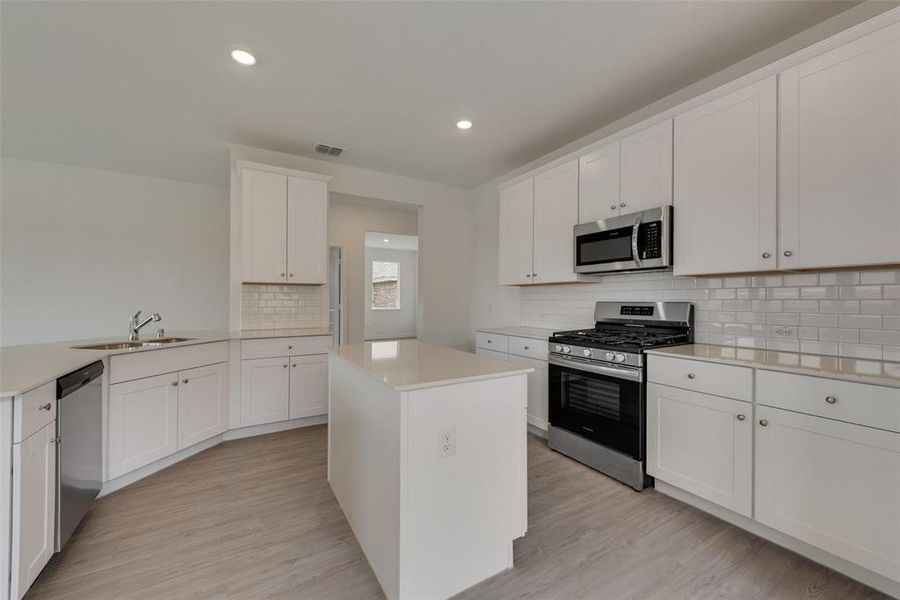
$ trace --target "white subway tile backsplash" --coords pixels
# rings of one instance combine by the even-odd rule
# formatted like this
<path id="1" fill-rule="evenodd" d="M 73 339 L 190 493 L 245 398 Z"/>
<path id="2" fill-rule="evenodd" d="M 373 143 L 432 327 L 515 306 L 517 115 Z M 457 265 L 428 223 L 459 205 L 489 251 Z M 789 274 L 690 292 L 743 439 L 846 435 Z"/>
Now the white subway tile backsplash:
<path id="1" fill-rule="evenodd" d="M 805 287 L 800 289 L 800 297 L 804 299 L 813 300 L 838 299 L 838 288 L 831 286 L 827 287 L 821 286 L 815 287 Z"/>
<path id="2" fill-rule="evenodd" d="M 786 274 L 784 277 L 784 286 L 796 286 L 801 287 L 816 286 L 818 283 L 818 274 Z"/>
<path id="3" fill-rule="evenodd" d="M 243 284 L 241 295 L 241 320 L 243 329 L 279 329 L 314 326 L 321 326 L 324 321 L 324 286 L 275 285 Z"/>
<path id="4" fill-rule="evenodd" d="M 900 284 L 900 269 L 894 269 L 892 270 L 881 270 L 865 271 L 861 273 L 861 284 Z"/>
<path id="5" fill-rule="evenodd" d="M 884 285 L 883 288 L 883 299 L 900 299 L 900 285 Z"/>
<path id="6" fill-rule="evenodd" d="M 765 275 L 761 276 L 756 276 L 752 277 L 750 286 L 755 288 L 760 287 L 778 287 L 783 285 L 783 277 L 780 275 Z"/>
<path id="7" fill-rule="evenodd" d="M 844 313 L 855 314 L 860 312 L 860 301 L 854 300 L 821 300 L 819 304 L 819 310 L 823 313 Z"/>
<path id="8" fill-rule="evenodd" d="M 739 288 L 734 290 L 736 299 L 743 300 L 762 300 L 766 298 L 767 294 L 766 288 Z"/>
<path id="9" fill-rule="evenodd" d="M 853 358 L 879 360 L 882 358 L 882 347 L 877 345 L 870 345 L 851 343 L 839 343 L 839 355 L 841 356 Z"/>
<path id="10" fill-rule="evenodd" d="M 889 361 L 900 362 L 900 346 L 882 346 L 883 354 L 882 360 Z"/>
<path id="11" fill-rule="evenodd" d="M 799 325 L 800 319 L 799 313 L 767 313 L 767 323 L 771 325 Z"/>
<path id="12" fill-rule="evenodd" d="M 882 316 L 878 315 L 855 315 L 843 314 L 839 316 L 839 326 L 843 328 L 872 329 L 881 329 L 882 325 Z"/>
<path id="13" fill-rule="evenodd" d="M 859 342 L 859 329 L 824 328 L 824 327 L 819 329 L 819 339 L 823 341 L 850 342 Z"/>
<path id="14" fill-rule="evenodd" d="M 766 349 L 773 350 L 791 352 L 799 352 L 800 344 L 799 340 L 791 339 L 786 339 L 766 338 Z"/>
<path id="15" fill-rule="evenodd" d="M 736 299 L 736 289 L 730 289 L 724 288 L 722 289 L 716 289 L 711 291 L 710 298 L 715 299 Z"/>
<path id="16" fill-rule="evenodd" d="M 750 286 L 750 277 L 724 277 L 723 280 L 723 287 L 728 288 L 745 288 Z"/>
<path id="17" fill-rule="evenodd" d="M 819 339 L 819 328 L 815 327 L 804 327 L 802 326 L 798 328 L 798 337 L 802 340 L 815 340 Z"/>
<path id="18" fill-rule="evenodd" d="M 774 300 L 794 300 L 799 298 L 799 288 L 793 287 L 774 287 L 766 290 L 766 298 Z"/>
<path id="19" fill-rule="evenodd" d="M 880 330 L 870 330 L 864 329 L 860 331 L 860 341 L 866 343 L 884 345 L 900 345 L 900 331 Z"/>
<path id="20" fill-rule="evenodd" d="M 859 272 L 851 271 L 846 271 L 844 272 L 824 272 L 819 274 L 819 285 L 827 286 L 842 285 L 855 285 L 859 283 L 860 279 Z"/>
<path id="21" fill-rule="evenodd" d="M 800 344 L 801 352 L 814 354 L 829 355 L 834 356 L 838 355 L 839 348 L 837 343 L 833 342 L 809 341 L 801 341 Z"/>
<path id="22" fill-rule="evenodd" d="M 870 285 L 872 286 L 841 286 L 839 289 L 839 296 L 841 299 L 856 300 L 874 300 L 881 299 L 882 290 L 881 286 Z"/>
<path id="23" fill-rule="evenodd" d="M 882 328 L 889 330 L 900 330 L 900 316 L 889 316 L 887 315 L 882 317 L 883 321 Z"/>
<path id="24" fill-rule="evenodd" d="M 819 308 L 818 301 L 814 300 L 785 300 L 783 303 L 783 312 L 790 312 L 813 313 L 818 312 Z"/>
<path id="25" fill-rule="evenodd" d="M 862 301 L 861 306 L 861 312 L 864 314 L 900 315 L 900 300 L 882 300 L 880 301 Z"/>
<path id="26" fill-rule="evenodd" d="M 801 325 L 805 326 L 828 327 L 838 327 L 838 315 L 834 314 L 801 314 Z"/>

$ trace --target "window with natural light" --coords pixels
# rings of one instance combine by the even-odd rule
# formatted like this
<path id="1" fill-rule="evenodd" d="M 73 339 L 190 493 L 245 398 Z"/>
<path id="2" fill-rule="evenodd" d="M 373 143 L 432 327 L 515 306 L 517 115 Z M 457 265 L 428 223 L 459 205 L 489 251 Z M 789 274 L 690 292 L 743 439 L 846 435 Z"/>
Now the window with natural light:
<path id="1" fill-rule="evenodd" d="M 393 309 L 399 309 L 399 263 L 395 262 L 372 261 L 372 292 L 371 303 L 372 309 L 378 310 Z"/>

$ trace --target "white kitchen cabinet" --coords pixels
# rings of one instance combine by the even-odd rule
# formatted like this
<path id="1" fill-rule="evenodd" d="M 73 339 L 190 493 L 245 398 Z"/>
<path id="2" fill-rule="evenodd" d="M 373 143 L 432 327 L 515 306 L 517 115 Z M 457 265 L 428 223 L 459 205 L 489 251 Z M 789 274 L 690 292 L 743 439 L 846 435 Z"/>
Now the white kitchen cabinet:
<path id="1" fill-rule="evenodd" d="M 781 73 L 779 83 L 779 267 L 783 269 L 830 267 L 898 262 L 900 258 L 900 95 L 900 23 L 895 23 L 866 36 L 831 50 Z"/>
<path id="2" fill-rule="evenodd" d="M 656 478 L 750 518 L 752 510 L 752 426 L 753 408 L 751 403 L 650 383 L 647 390 L 647 472 Z"/>
<path id="3" fill-rule="evenodd" d="M 328 203 L 327 182 L 297 177 L 289 177 L 287 192 L 287 283 L 326 284 L 327 254 L 328 245 L 327 240 L 328 225 L 327 220 L 327 209 Z"/>
<path id="4" fill-rule="evenodd" d="M 14 598 L 22 598 L 54 553 L 55 534 L 56 486 L 56 421 L 52 421 L 20 443 L 12 445 L 13 462 L 12 493 L 12 533 L 11 578 L 10 595 Z"/>
<path id="5" fill-rule="evenodd" d="M 676 117 L 674 121 L 674 203 L 676 214 L 674 233 L 674 270 L 676 275 L 687 275 L 774 270 L 777 264 L 776 230 L 777 208 L 776 172 L 777 164 L 777 77 L 772 77 L 718 98 Z"/>
<path id="6" fill-rule="evenodd" d="M 327 354 L 306 356 L 294 356 L 290 358 L 291 364 L 290 372 L 289 417 L 293 419 L 328 414 L 328 360 Z"/>
<path id="7" fill-rule="evenodd" d="M 176 375 L 181 379 L 178 388 L 178 450 L 183 449 L 221 433 L 227 428 L 228 396 L 227 365 L 222 363 L 192 369 L 180 372 Z"/>
<path id="8" fill-rule="evenodd" d="M 608 218 L 620 215 L 620 143 L 616 141 L 579 158 L 578 224 Z"/>
<path id="9" fill-rule="evenodd" d="M 290 374 L 288 357 L 278 357 L 247 360 L 241 362 L 241 426 L 257 425 L 289 419 L 289 396 Z"/>
<path id="10" fill-rule="evenodd" d="M 475 352 L 476 354 L 499 360 L 505 361 L 509 361 L 509 355 L 505 352 L 501 352 L 484 348 L 477 347 Z"/>
<path id="11" fill-rule="evenodd" d="M 499 194 L 499 283 L 510 285 L 526 284 L 531 282 L 533 268 L 534 220 L 534 179 L 530 178 L 512 186 L 502 189 Z"/>
<path id="12" fill-rule="evenodd" d="M 242 278 L 244 282 L 269 283 L 324 284 L 326 280 L 327 242 L 327 182 L 331 178 L 312 174 L 304 177 L 243 167 L 241 171 L 241 184 Z"/>
<path id="13" fill-rule="evenodd" d="M 672 143 L 672 120 L 669 119 L 621 139 L 621 173 L 620 208 L 622 214 L 636 212 L 672 203 L 673 152 Z"/>
<path id="14" fill-rule="evenodd" d="M 574 271 L 573 227 L 578 224 L 578 160 L 572 160 L 538 175 L 534 179 L 534 241 L 532 283 L 550 283 L 576 281 L 578 277 Z"/>
<path id="15" fill-rule="evenodd" d="M 288 181 L 285 175 L 250 169 L 242 169 L 242 186 L 241 215 L 243 280 L 247 282 L 266 283 L 285 283 L 287 270 L 287 239 L 286 204 Z"/>
<path id="16" fill-rule="evenodd" d="M 509 362 L 535 369 L 527 375 L 527 422 L 533 426 L 546 431 L 548 426 L 548 389 L 549 367 L 547 361 L 530 358 L 513 354 L 509 354 L 508 358 Z"/>
<path id="17" fill-rule="evenodd" d="M 174 453 L 178 448 L 178 373 L 171 373 L 112 385 L 109 389 L 108 473 L 110 480 Z"/>
<path id="18" fill-rule="evenodd" d="M 763 524 L 892 579 L 900 581 L 900 434 L 759 405 L 756 416 L 756 482 L 755 495 L 756 519 Z"/>

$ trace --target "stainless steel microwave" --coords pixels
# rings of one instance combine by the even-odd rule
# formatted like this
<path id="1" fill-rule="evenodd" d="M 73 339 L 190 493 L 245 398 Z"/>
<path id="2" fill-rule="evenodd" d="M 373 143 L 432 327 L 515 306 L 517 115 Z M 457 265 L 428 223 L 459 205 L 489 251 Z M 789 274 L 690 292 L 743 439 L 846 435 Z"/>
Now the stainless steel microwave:
<path id="1" fill-rule="evenodd" d="M 643 211 L 576 225 L 574 229 L 574 271 L 578 273 L 598 273 L 670 269 L 672 265 L 672 207 L 667 205 Z"/>

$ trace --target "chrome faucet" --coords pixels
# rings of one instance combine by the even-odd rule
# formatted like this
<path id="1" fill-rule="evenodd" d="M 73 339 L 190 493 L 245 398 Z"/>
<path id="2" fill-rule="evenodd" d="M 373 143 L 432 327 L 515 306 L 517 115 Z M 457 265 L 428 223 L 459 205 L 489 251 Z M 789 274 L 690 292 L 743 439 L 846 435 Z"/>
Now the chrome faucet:
<path id="1" fill-rule="evenodd" d="M 142 328 L 151 322 L 157 322 L 161 320 L 161 316 L 157 313 L 153 313 L 142 321 L 138 322 L 142 311 L 138 310 L 130 320 L 129 329 L 129 341 L 137 341 L 139 338 L 139 333 Z"/>

